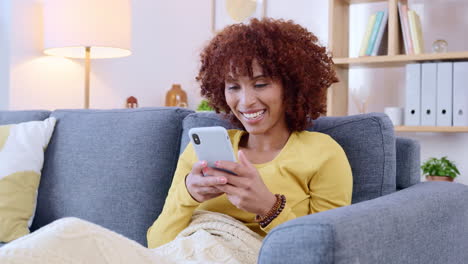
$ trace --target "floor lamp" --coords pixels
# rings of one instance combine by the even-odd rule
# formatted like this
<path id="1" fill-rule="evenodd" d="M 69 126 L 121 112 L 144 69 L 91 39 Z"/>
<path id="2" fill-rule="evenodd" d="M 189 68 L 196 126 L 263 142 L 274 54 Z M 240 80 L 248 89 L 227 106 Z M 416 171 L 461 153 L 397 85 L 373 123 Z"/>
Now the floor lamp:
<path id="1" fill-rule="evenodd" d="M 48 55 L 85 59 L 85 71 L 84 108 L 89 108 L 90 78 L 90 60 L 97 58 L 111 58 L 127 56 L 131 54 L 131 11 L 130 0 L 43 0 L 44 40 L 44 53 Z"/>

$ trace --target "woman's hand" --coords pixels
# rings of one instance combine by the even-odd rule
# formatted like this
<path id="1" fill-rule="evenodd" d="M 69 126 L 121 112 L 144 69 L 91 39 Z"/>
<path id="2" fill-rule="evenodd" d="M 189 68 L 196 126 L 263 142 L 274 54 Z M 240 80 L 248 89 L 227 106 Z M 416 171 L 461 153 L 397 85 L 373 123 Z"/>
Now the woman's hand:
<path id="1" fill-rule="evenodd" d="M 217 161 L 215 167 L 228 170 L 236 174 L 236 176 L 226 172 L 211 168 L 205 169 L 205 174 L 212 175 L 207 178 L 212 177 L 219 179 L 223 178 L 227 179 L 227 184 L 215 186 L 216 188 L 226 193 L 229 201 L 239 209 L 262 216 L 267 214 L 269 210 L 273 207 L 276 201 L 276 196 L 268 190 L 256 168 L 250 163 L 242 151 L 238 152 L 239 163 L 227 161 Z"/>
<path id="2" fill-rule="evenodd" d="M 208 167 L 206 161 L 199 161 L 193 165 L 192 170 L 186 177 L 185 182 L 188 191 L 191 196 L 197 201 L 201 203 L 207 200 L 212 199 L 225 193 L 215 186 L 221 186 L 226 184 L 227 182 L 226 178 L 222 177 L 202 176 L 204 175 L 203 171 L 206 171 Z"/>

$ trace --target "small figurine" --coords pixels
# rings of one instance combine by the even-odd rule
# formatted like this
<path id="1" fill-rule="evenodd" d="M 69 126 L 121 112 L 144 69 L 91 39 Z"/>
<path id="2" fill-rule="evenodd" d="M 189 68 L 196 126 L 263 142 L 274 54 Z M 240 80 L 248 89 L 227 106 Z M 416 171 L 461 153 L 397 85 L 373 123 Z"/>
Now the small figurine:
<path id="1" fill-rule="evenodd" d="M 135 97 L 131 96 L 127 98 L 126 108 L 137 108 L 138 106 L 138 101 Z"/>
<path id="2" fill-rule="evenodd" d="M 181 89 L 181 85 L 179 84 L 173 84 L 171 89 L 167 92 L 166 97 L 165 106 L 186 107 L 188 107 L 187 99 L 187 95 L 185 91 Z"/>

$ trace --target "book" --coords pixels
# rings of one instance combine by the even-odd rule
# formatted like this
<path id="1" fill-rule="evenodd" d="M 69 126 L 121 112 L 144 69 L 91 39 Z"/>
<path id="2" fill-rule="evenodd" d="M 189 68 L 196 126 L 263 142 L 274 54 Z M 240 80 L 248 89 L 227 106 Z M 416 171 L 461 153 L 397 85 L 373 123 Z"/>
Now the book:
<path id="1" fill-rule="evenodd" d="M 365 54 L 369 56 L 371 55 L 373 46 L 374 46 L 377 36 L 379 28 L 383 18 L 384 13 L 383 11 L 379 11 L 378 13 L 377 11 L 375 22 L 372 31 Z"/>
<path id="2" fill-rule="evenodd" d="M 420 19 L 416 12 L 413 10 L 408 10 L 408 16 L 410 24 L 410 31 L 411 39 L 413 44 L 414 54 L 419 54 L 423 53 L 422 32 L 421 26 Z"/>
<path id="3" fill-rule="evenodd" d="M 371 35 L 373 26 L 376 18 L 376 14 L 374 14 L 369 17 L 369 18 L 364 36 L 361 43 L 361 47 L 360 49 L 359 56 L 365 56 L 366 54 L 367 46 L 369 42 L 369 39 Z"/>
<path id="4" fill-rule="evenodd" d="M 418 14 L 416 12 L 415 14 L 415 22 L 418 40 L 419 50 L 422 52 L 420 53 L 424 53 L 424 42 L 422 30 L 421 20 Z"/>
<path id="5" fill-rule="evenodd" d="M 404 42 L 405 52 L 407 54 L 414 54 L 413 45 L 411 41 L 410 32 L 410 30 L 408 18 L 408 8 L 407 3 L 405 0 L 401 0 L 403 1 L 398 2 L 398 8 L 400 20 L 401 30 L 402 28 L 402 34 Z"/>
<path id="6" fill-rule="evenodd" d="M 381 45 L 384 34 L 385 31 L 387 27 L 388 15 L 388 10 L 384 10 L 383 12 L 384 12 L 382 20 L 379 27 L 377 36 L 374 46 L 373 44 L 371 55 L 374 56 L 378 55 Z"/>

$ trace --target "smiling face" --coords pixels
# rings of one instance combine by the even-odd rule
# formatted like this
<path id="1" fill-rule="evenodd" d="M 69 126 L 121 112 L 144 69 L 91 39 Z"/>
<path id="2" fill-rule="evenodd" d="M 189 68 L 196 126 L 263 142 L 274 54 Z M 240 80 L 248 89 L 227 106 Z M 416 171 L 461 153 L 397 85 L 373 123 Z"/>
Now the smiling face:
<path id="1" fill-rule="evenodd" d="M 231 76 L 225 80 L 225 95 L 226 101 L 232 112 L 243 125 L 247 132 L 251 134 L 267 134 L 279 130 L 287 130 L 285 114 L 285 110 L 283 102 L 283 87 L 280 81 L 272 79 L 267 76 L 264 76 L 261 68 L 255 60 L 252 66 L 253 76 Z"/>

